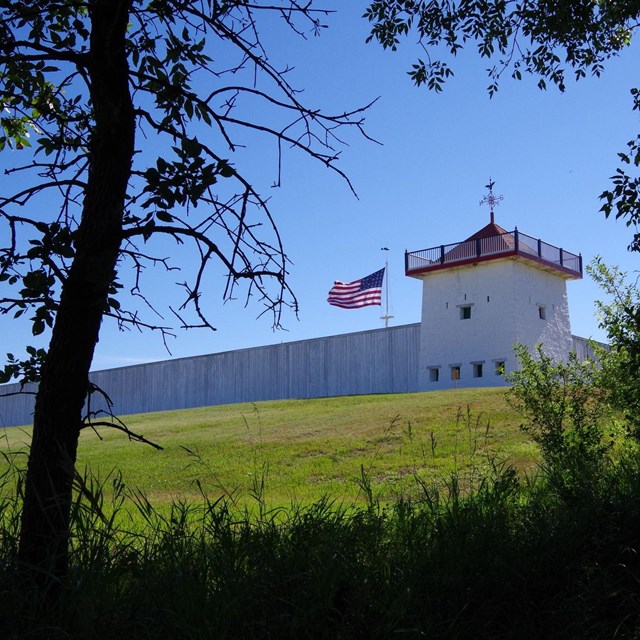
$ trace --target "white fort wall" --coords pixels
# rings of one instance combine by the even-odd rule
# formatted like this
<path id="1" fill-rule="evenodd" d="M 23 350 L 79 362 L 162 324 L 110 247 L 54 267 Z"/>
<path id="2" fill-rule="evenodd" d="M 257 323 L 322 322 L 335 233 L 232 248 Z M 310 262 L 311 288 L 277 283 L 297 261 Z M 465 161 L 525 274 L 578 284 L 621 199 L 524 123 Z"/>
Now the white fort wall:
<path id="1" fill-rule="evenodd" d="M 498 386 L 506 384 L 501 371 L 512 371 L 517 365 L 513 350 L 514 343 L 519 342 L 532 349 L 540 342 L 546 353 L 556 359 L 565 359 L 573 345 L 571 332 L 565 279 L 527 260 L 512 258 L 482 262 L 430 272 L 423 276 L 423 302 L 420 347 L 420 389 L 431 390 L 458 387 Z"/>
<path id="2" fill-rule="evenodd" d="M 114 403 L 114 412 L 120 415 L 145 412 L 265 400 L 310 398 L 378 393 L 400 393 L 424 390 L 424 385 L 419 385 L 418 358 L 420 340 L 419 323 L 402 326 L 343 335 L 139 365 L 91 373 L 91 379 L 109 394 Z M 32 420 L 34 396 L 30 395 L 1 395 L 19 391 L 19 384 L 0 386 L 0 425 L 5 427 L 29 424 Z M 586 339 L 573 336 L 573 348 L 581 360 L 592 354 Z"/>
<path id="3" fill-rule="evenodd" d="M 283 399 L 296 399 L 377 393 L 418 392 L 418 363 L 419 323 L 402 326 L 179 359 L 94 372 L 90 374 L 91 380 L 108 394 L 114 404 L 114 412 L 119 415 L 202 406 Z M 24 425 L 32 422 L 33 394 L 0 397 L 0 426 Z M 19 384 L 0 386 L 0 396 L 19 391 Z"/>

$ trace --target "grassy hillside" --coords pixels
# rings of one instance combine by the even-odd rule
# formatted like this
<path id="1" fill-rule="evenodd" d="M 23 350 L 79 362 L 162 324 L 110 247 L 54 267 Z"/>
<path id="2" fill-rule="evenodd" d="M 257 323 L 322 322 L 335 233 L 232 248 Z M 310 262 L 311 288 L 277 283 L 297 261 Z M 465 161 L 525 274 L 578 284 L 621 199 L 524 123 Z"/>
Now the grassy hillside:
<path id="1" fill-rule="evenodd" d="M 535 482 L 522 482 L 510 467 L 489 468 L 504 461 L 522 470 L 535 464 L 537 449 L 518 431 L 518 418 L 507 408 L 504 390 L 492 389 L 235 405 L 129 417 L 129 426 L 165 448 L 161 451 L 127 441 L 121 432 L 83 433 L 78 462 L 104 478 L 119 467 L 129 488 L 138 487 L 151 501 L 108 479 L 102 491 L 91 478 L 88 491 L 79 493 L 72 509 L 70 573 L 55 607 L 42 609 L 43 599 L 15 587 L 25 576 L 16 571 L 16 550 L 22 504 L 5 475 L 0 508 L 0 638 L 145 639 L 161 638 L 232 639 L 386 640 L 395 637 L 444 639 L 563 640 L 640 637 L 640 553 L 640 459 L 632 445 L 621 459 L 608 458 L 573 485 L 542 471 Z M 1 447 L 22 461 L 28 430 L 7 429 Z M 449 482 L 445 491 L 434 492 L 431 485 Z M 392 500 L 415 493 L 422 500 Z"/>
<path id="2" fill-rule="evenodd" d="M 117 467 L 128 486 L 141 489 L 154 504 L 198 497 L 201 486 L 208 496 L 226 495 L 243 503 L 258 491 L 270 505 L 314 501 L 326 495 L 349 502 L 362 499 L 362 470 L 377 496 L 384 500 L 416 492 L 419 480 L 437 484 L 456 470 L 465 481 L 480 476 L 490 463 L 506 461 L 521 470 L 534 465 L 538 450 L 518 430 L 518 417 L 506 406 L 504 389 L 468 389 L 428 393 L 362 396 L 233 405 L 129 416 L 125 421 L 130 429 L 163 446 L 162 452 L 128 440 L 124 434 L 111 429 L 82 432 L 77 464 L 104 478 Z M 1 450 L 21 451 L 29 444 L 29 429 L 5 429 L 0 446 Z"/>

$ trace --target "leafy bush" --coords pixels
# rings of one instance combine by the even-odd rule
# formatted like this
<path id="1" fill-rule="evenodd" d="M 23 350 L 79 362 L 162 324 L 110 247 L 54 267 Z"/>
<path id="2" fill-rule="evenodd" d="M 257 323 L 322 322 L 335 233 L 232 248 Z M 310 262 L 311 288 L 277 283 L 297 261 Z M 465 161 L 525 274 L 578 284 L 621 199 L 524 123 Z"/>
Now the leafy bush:
<path id="1" fill-rule="evenodd" d="M 608 303 L 596 301 L 600 327 L 606 331 L 609 343 L 609 349 L 598 349 L 598 354 L 603 370 L 602 383 L 609 393 L 612 403 L 623 413 L 630 432 L 636 439 L 640 439 L 640 294 L 636 284 L 626 282 L 628 275 L 615 267 L 608 267 L 597 256 L 592 264 L 587 267 L 588 272 L 610 299 Z"/>
<path id="2" fill-rule="evenodd" d="M 533 356 L 524 345 L 516 345 L 515 350 L 522 369 L 510 373 L 509 380 L 512 385 L 508 395 L 508 402 L 525 419 L 520 428 L 530 435 L 540 447 L 550 480 L 557 482 L 567 497 L 579 495 L 592 490 L 606 461 L 612 442 L 610 437 L 605 437 L 604 417 L 610 418 L 608 395 L 601 385 L 601 371 L 596 363 L 589 359 L 579 362 L 574 352 L 570 353 L 567 362 L 555 361 L 544 353 L 539 344 Z"/>

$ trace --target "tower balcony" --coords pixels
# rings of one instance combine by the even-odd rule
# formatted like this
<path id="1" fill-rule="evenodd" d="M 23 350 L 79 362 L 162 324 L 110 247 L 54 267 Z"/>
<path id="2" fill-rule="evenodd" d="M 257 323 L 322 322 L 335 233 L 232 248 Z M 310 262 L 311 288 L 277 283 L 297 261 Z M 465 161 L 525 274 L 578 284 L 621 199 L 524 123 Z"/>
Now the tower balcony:
<path id="1" fill-rule="evenodd" d="M 423 274 L 434 271 L 492 260 L 512 257 L 532 261 L 542 268 L 554 271 L 568 279 L 581 279 L 583 273 L 582 256 L 575 254 L 523 233 L 515 229 L 515 231 L 490 234 L 480 232 L 466 240 L 451 244 L 437 246 L 422 250 L 405 253 L 405 272 L 407 276 L 419 277 Z M 495 229 L 498 225 L 490 225 Z"/>

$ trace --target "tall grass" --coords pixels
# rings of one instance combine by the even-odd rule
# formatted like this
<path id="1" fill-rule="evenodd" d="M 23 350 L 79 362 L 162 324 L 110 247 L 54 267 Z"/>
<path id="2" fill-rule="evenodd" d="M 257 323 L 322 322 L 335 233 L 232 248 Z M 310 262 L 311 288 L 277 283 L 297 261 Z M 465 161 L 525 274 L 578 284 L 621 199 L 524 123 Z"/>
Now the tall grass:
<path id="1" fill-rule="evenodd" d="M 368 474 L 375 464 L 360 467 L 360 489 L 365 502 L 356 506 L 331 497 L 272 509 L 264 498 L 267 470 L 257 467 L 250 502 L 238 500 L 232 492 L 213 499 L 203 492 L 198 500 L 178 501 L 158 509 L 144 493 L 128 487 L 116 471 L 99 480 L 88 472 L 77 475 L 71 547 L 71 571 L 56 611 L 41 608 L 37 599 L 15 590 L 16 545 L 22 486 L 20 466 L 11 463 L 1 478 L 0 505 L 0 638 L 30 638 L 191 638 L 296 638 L 593 638 L 636 637 L 640 604 L 638 545 L 640 536 L 640 464 L 634 455 L 603 468 L 588 502 L 567 502 L 543 474 L 520 477 L 511 466 L 479 454 L 484 425 L 464 411 L 459 417 L 469 437 L 466 454 L 474 458 L 437 485 L 416 475 L 413 497 L 381 502 Z"/>

